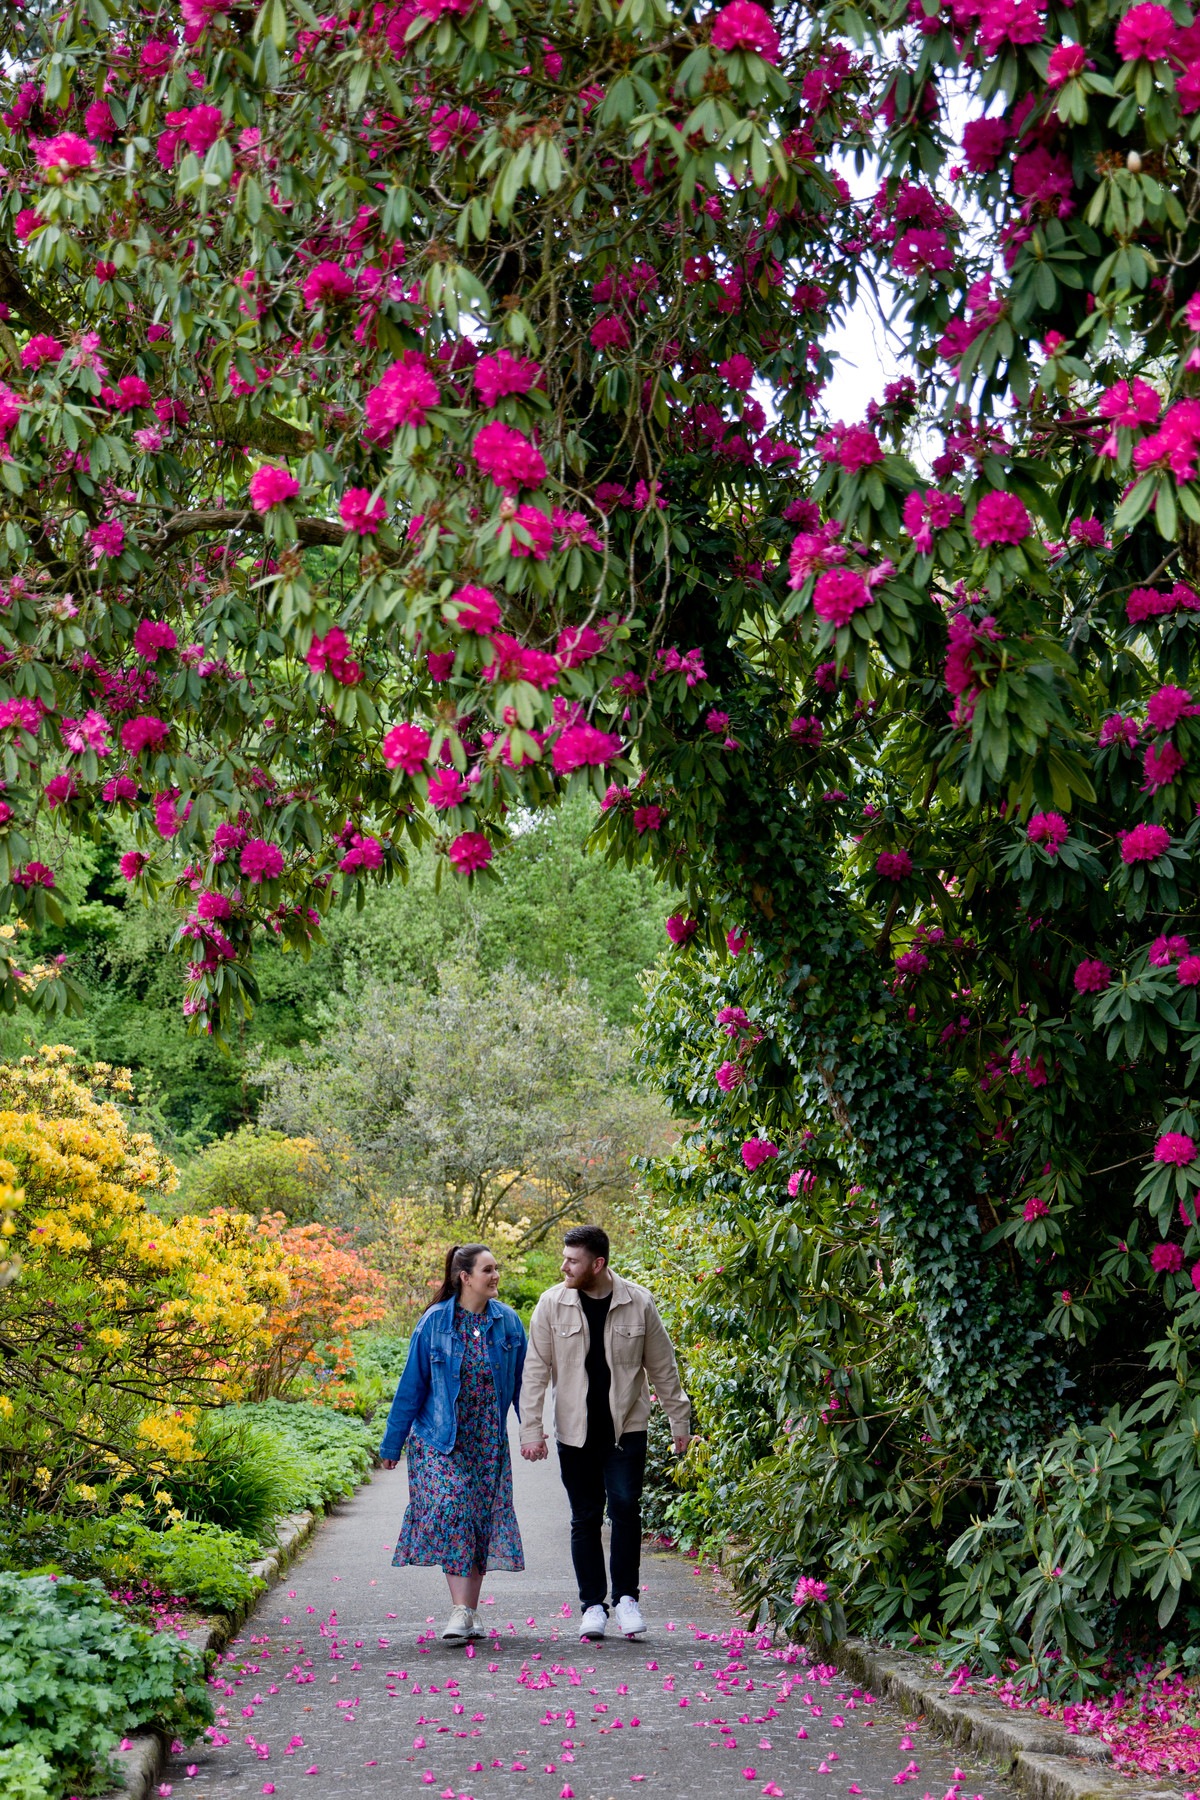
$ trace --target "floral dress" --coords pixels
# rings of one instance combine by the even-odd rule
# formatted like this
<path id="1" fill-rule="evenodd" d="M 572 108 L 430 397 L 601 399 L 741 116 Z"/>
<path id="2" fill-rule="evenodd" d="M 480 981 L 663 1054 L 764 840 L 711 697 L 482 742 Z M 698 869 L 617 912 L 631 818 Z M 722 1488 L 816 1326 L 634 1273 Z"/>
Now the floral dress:
<path id="1" fill-rule="evenodd" d="M 486 1335 L 479 1318 L 455 1303 L 453 1327 L 464 1343 L 454 1448 L 448 1453 L 437 1452 L 417 1436 L 410 1436 L 407 1447 L 409 1499 L 392 1565 L 441 1566 L 446 1574 L 465 1576 L 477 1571 L 523 1571 L 523 1550 L 513 1503 L 512 1473 L 507 1433 L 500 1418 Z"/>

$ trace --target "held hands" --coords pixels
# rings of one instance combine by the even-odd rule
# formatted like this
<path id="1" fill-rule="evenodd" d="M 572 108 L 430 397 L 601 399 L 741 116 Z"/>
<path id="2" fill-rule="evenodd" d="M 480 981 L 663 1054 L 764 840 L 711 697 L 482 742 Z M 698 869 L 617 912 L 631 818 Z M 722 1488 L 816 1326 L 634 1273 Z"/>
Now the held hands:
<path id="1" fill-rule="evenodd" d="M 545 1459 L 548 1455 L 548 1446 L 544 1437 L 540 1442 L 533 1444 L 524 1444 L 520 1446 L 522 1458 L 527 1461 L 534 1462 Z"/>
<path id="2" fill-rule="evenodd" d="M 399 1459 L 380 1458 L 381 1467 L 386 1470 L 394 1470 L 398 1465 Z"/>

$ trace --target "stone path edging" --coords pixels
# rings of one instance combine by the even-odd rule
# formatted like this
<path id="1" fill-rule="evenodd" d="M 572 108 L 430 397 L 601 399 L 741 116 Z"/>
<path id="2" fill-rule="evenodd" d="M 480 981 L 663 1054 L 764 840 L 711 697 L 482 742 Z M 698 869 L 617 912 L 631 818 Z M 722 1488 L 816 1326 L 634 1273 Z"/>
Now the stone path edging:
<path id="1" fill-rule="evenodd" d="M 1032 1800 L 1128 1800 L 1132 1792 L 1141 1800 L 1177 1800 L 1182 1789 L 1159 1787 L 1148 1780 L 1136 1783 L 1115 1774 L 1110 1747 L 1099 1738 L 1073 1734 L 1051 1720 L 1013 1712 L 987 1695 L 950 1696 L 944 1684 L 929 1678 L 927 1664 L 920 1657 L 852 1637 L 837 1647 L 836 1660 L 846 1674 L 879 1698 L 886 1698 L 909 1716 L 922 1715 L 938 1733 L 996 1764 Z"/>
<path id="2" fill-rule="evenodd" d="M 323 1513 L 308 1511 L 283 1515 L 276 1519 L 277 1542 L 265 1557 L 248 1566 L 248 1572 L 266 1584 L 247 1605 L 232 1616 L 217 1615 L 187 1634 L 186 1640 L 202 1659 L 210 1652 L 220 1650 L 241 1628 L 267 1592 L 276 1585 L 301 1548 L 307 1543 Z M 169 1742 L 161 1732 L 147 1731 L 133 1736 L 128 1750 L 114 1752 L 113 1759 L 122 1773 L 122 1786 L 105 1791 L 97 1800 L 146 1800 L 168 1759 Z"/>

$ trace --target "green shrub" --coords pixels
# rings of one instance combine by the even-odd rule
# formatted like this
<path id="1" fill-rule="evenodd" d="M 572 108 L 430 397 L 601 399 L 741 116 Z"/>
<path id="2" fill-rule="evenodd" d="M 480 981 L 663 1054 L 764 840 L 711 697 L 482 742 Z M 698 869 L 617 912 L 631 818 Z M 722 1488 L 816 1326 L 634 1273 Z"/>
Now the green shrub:
<path id="1" fill-rule="evenodd" d="M 57 1792 L 55 1772 L 45 1758 L 28 1744 L 20 1744 L 0 1750 L 0 1793 L 8 1800 L 49 1800 Z"/>
<path id="2" fill-rule="evenodd" d="M 190 1518 L 237 1531 L 264 1544 L 275 1542 L 274 1516 L 290 1509 L 296 1488 L 303 1483 L 304 1475 L 286 1440 L 277 1433 L 223 1410 L 205 1415 L 196 1437 L 201 1459 L 186 1464 L 162 1485 L 177 1507 Z"/>
<path id="3" fill-rule="evenodd" d="M 261 1549 L 251 1539 L 206 1523 L 182 1520 L 163 1530 L 151 1529 L 139 1519 L 122 1516 L 71 1520 L 58 1515 L 0 1515 L 0 1563 L 10 1569 L 52 1573 L 83 1581 L 99 1581 L 108 1589 L 128 1590 L 144 1580 L 170 1595 L 193 1601 L 199 1608 L 233 1612 L 248 1604 L 263 1584 L 248 1574 L 246 1564 L 257 1559 Z"/>
<path id="4" fill-rule="evenodd" d="M 350 1495 L 369 1471 L 380 1433 L 359 1419 L 313 1403 L 271 1400 L 224 1409 L 227 1416 L 254 1426 L 279 1443 L 281 1457 L 286 1456 L 295 1468 L 291 1486 L 286 1489 L 284 1510 L 320 1509 L 336 1500 Z"/>
<path id="5" fill-rule="evenodd" d="M 10 1757 L 18 1787 L 3 1786 L 4 1795 L 23 1794 L 31 1800 L 58 1800 L 66 1794 L 94 1791 L 111 1777 L 109 1760 L 123 1733 L 148 1726 L 190 1743 L 214 1717 L 199 1657 L 171 1633 L 158 1634 L 123 1617 L 98 1584 L 7 1572 L 0 1573 L 0 1755 L 21 1748 L 21 1758 Z M 40 1773 L 38 1758 L 52 1766 L 49 1784 Z"/>

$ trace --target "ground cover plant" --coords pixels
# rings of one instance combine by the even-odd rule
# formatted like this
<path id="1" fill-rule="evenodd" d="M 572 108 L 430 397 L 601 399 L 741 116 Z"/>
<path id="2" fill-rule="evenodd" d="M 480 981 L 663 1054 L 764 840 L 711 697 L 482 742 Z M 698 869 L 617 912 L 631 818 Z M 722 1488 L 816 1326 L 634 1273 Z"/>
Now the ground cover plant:
<path id="1" fill-rule="evenodd" d="M 0 1572 L 0 1756 L 8 1793 L 25 1791 L 21 1800 L 57 1800 L 68 1792 L 90 1793 L 107 1784 L 111 1753 L 127 1731 L 148 1726 L 191 1742 L 214 1716 L 197 1653 L 173 1636 L 130 1624 L 97 1584 Z"/>
<path id="2" fill-rule="evenodd" d="M 784 1625 L 929 1627 L 962 1655 L 1067 1688 L 1100 1677 L 1102 1632 L 1164 1628 L 1194 1595 L 1200 1519 L 1195 1342 L 1200 1313 L 1196 1073 L 1197 623 L 1200 562 L 1195 23 L 1184 5 L 971 0 L 789 6 L 433 0 L 326 13 L 187 0 L 178 17 L 98 1 L 12 20 L 4 72 L 9 197 L 0 297 L 8 310 L 0 636 L 5 775 L 0 904 L 34 925 L 55 916 L 55 836 L 117 836 L 131 894 L 177 901 L 187 1014 L 205 1035 L 234 1032 L 254 1001 L 256 932 L 305 956 L 330 909 L 400 876 L 419 845 L 449 881 L 489 882 L 527 812 L 591 790 L 604 804 L 596 842 L 615 861 L 647 860 L 677 893 L 665 926 L 675 955 L 649 996 L 643 1066 L 693 1132 L 649 1176 L 664 1209 L 696 1233 L 695 1345 L 744 1344 L 764 1376 L 752 1408 L 708 1413 L 719 1484 L 750 1525 L 746 1587 Z M 829 332 L 858 290 L 888 294 L 906 366 L 861 419 L 837 419 Z M 77 1003 L 69 970 L 4 990 L 41 1008 Z M 874 160 L 857 195 L 839 171 Z M 711 1350 L 712 1392 L 734 1375 Z"/>

